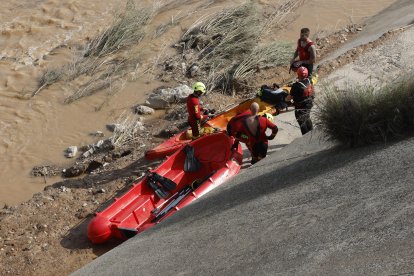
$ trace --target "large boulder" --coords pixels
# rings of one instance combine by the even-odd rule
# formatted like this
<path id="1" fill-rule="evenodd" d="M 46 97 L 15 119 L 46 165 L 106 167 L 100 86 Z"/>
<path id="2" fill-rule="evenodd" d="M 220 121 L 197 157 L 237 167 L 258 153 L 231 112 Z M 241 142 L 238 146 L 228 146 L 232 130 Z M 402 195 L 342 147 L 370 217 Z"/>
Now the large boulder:
<path id="1" fill-rule="evenodd" d="M 162 88 L 158 89 L 147 98 L 146 105 L 147 105 L 155 109 L 164 109 L 170 107 L 171 104 L 176 103 L 181 103 L 185 102 L 186 98 L 193 92 L 189 86 L 185 85 L 181 85 L 174 88 Z"/>

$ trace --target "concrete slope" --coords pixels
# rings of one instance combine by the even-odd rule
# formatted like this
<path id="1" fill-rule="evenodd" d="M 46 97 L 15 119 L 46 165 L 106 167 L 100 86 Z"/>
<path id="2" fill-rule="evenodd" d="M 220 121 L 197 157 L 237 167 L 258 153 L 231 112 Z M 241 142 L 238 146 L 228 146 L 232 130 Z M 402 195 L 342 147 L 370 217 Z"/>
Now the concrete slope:
<path id="1" fill-rule="evenodd" d="M 373 50 L 363 54 L 351 63 L 348 64 L 331 73 L 323 82 L 334 83 L 339 88 L 344 89 L 356 83 L 380 87 L 386 84 L 390 84 L 403 75 L 414 70 L 414 62 L 413 64 L 414 54 L 413 48 L 414 42 L 414 26 L 410 26 L 403 32 L 395 36 L 391 39 L 380 45 Z"/>
<path id="2" fill-rule="evenodd" d="M 232 274 L 245 275 L 329 275 L 400 274 L 414 271 L 414 138 L 391 144 L 350 150 L 337 149 L 325 141 L 314 131 L 313 135 L 307 135 L 255 165 L 245 170 L 234 179 L 178 213 L 154 228 L 129 240 L 73 274 L 76 275 L 228 275 Z"/>
<path id="3" fill-rule="evenodd" d="M 365 28 L 359 33 L 357 37 L 324 59 L 321 63 L 322 63 L 328 60 L 334 59 L 343 54 L 347 51 L 364 44 L 366 44 L 377 39 L 385 33 L 392 30 L 409 25 L 414 23 L 414 1 L 410 0 L 397 0 L 392 5 L 365 22 L 366 24 Z"/>

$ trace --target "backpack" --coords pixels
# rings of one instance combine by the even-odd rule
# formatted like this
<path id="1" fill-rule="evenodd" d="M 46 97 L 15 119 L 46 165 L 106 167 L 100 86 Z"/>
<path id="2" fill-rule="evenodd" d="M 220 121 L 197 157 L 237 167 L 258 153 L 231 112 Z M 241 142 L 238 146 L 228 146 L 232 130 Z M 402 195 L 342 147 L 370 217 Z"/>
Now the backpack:
<path id="1" fill-rule="evenodd" d="M 260 91 L 258 95 L 262 101 L 264 101 L 273 105 L 277 108 L 279 109 L 283 109 L 287 107 L 287 103 L 285 102 L 285 98 L 289 95 L 286 91 L 281 88 L 274 90 L 270 87 L 266 85 L 262 85 Z"/>

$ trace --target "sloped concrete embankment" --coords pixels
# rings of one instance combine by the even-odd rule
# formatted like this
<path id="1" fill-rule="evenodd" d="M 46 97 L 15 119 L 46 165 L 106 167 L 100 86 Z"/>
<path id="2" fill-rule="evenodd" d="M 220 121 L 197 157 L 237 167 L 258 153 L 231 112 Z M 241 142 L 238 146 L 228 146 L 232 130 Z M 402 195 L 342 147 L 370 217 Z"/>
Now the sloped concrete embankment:
<path id="1" fill-rule="evenodd" d="M 372 17 L 365 22 L 366 26 L 353 40 L 348 42 L 342 47 L 325 58 L 326 59 L 320 62 L 322 63 L 328 60 L 334 59 L 348 51 L 354 48 L 374 41 L 380 37 L 386 32 L 410 25 L 414 24 L 414 1 L 410 0 L 396 0 L 393 4 L 376 15 Z"/>
<path id="2" fill-rule="evenodd" d="M 124 243 L 78 271 L 73 275 L 164 275 L 179 274 L 183 275 L 276 274 L 331 274 L 400 274 L 414 271 L 414 177 L 414 138 L 391 144 L 348 150 L 338 148 L 324 140 L 314 131 L 281 150 L 274 153 L 265 160 L 245 170 L 231 181 L 157 226 Z"/>

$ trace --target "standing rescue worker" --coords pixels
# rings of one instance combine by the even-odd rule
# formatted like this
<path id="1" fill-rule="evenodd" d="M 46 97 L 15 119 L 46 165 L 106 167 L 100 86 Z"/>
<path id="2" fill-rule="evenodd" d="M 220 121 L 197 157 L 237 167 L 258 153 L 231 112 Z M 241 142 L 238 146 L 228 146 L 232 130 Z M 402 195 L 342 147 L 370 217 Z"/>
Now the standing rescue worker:
<path id="1" fill-rule="evenodd" d="M 314 89 L 313 85 L 311 81 L 308 77 L 308 69 L 302 66 L 297 70 L 298 80 L 292 85 L 291 89 L 290 94 L 287 98 L 288 102 L 293 99 L 293 103 L 295 108 L 295 116 L 300 128 L 303 135 L 312 130 L 313 126 L 310 116 L 310 112 L 312 107 L 313 107 Z"/>
<path id="2" fill-rule="evenodd" d="M 238 129 L 233 129 L 232 131 L 236 139 L 236 140 L 232 148 L 236 149 L 240 140 L 245 142 L 250 152 L 252 157 L 251 164 L 254 164 L 260 160 L 266 157 L 268 148 L 268 140 L 273 140 L 277 134 L 278 130 L 277 126 L 270 121 L 274 119 L 271 114 L 267 113 L 263 116 L 258 116 L 259 106 L 255 101 L 250 107 L 251 115 L 246 117 L 240 117 L 241 123 L 236 125 Z M 266 131 L 268 128 L 272 130 L 272 135 L 266 135 Z"/>
<path id="3" fill-rule="evenodd" d="M 296 68 L 302 66 L 308 69 L 308 75 L 311 76 L 313 72 L 313 67 L 316 60 L 316 48 L 314 42 L 309 39 L 310 33 L 309 28 L 302 28 L 300 32 L 300 37 L 297 43 L 297 47 L 293 57 L 291 61 L 291 68 Z M 296 59 L 299 57 L 299 60 Z"/>
<path id="4" fill-rule="evenodd" d="M 201 128 L 201 122 L 204 118 L 204 117 L 202 113 L 203 109 L 200 104 L 199 97 L 205 93 L 206 89 L 205 85 L 201 82 L 196 82 L 193 86 L 193 93 L 188 96 L 187 101 L 188 122 L 192 130 L 192 135 L 194 140 L 195 139 L 199 137 Z"/>

